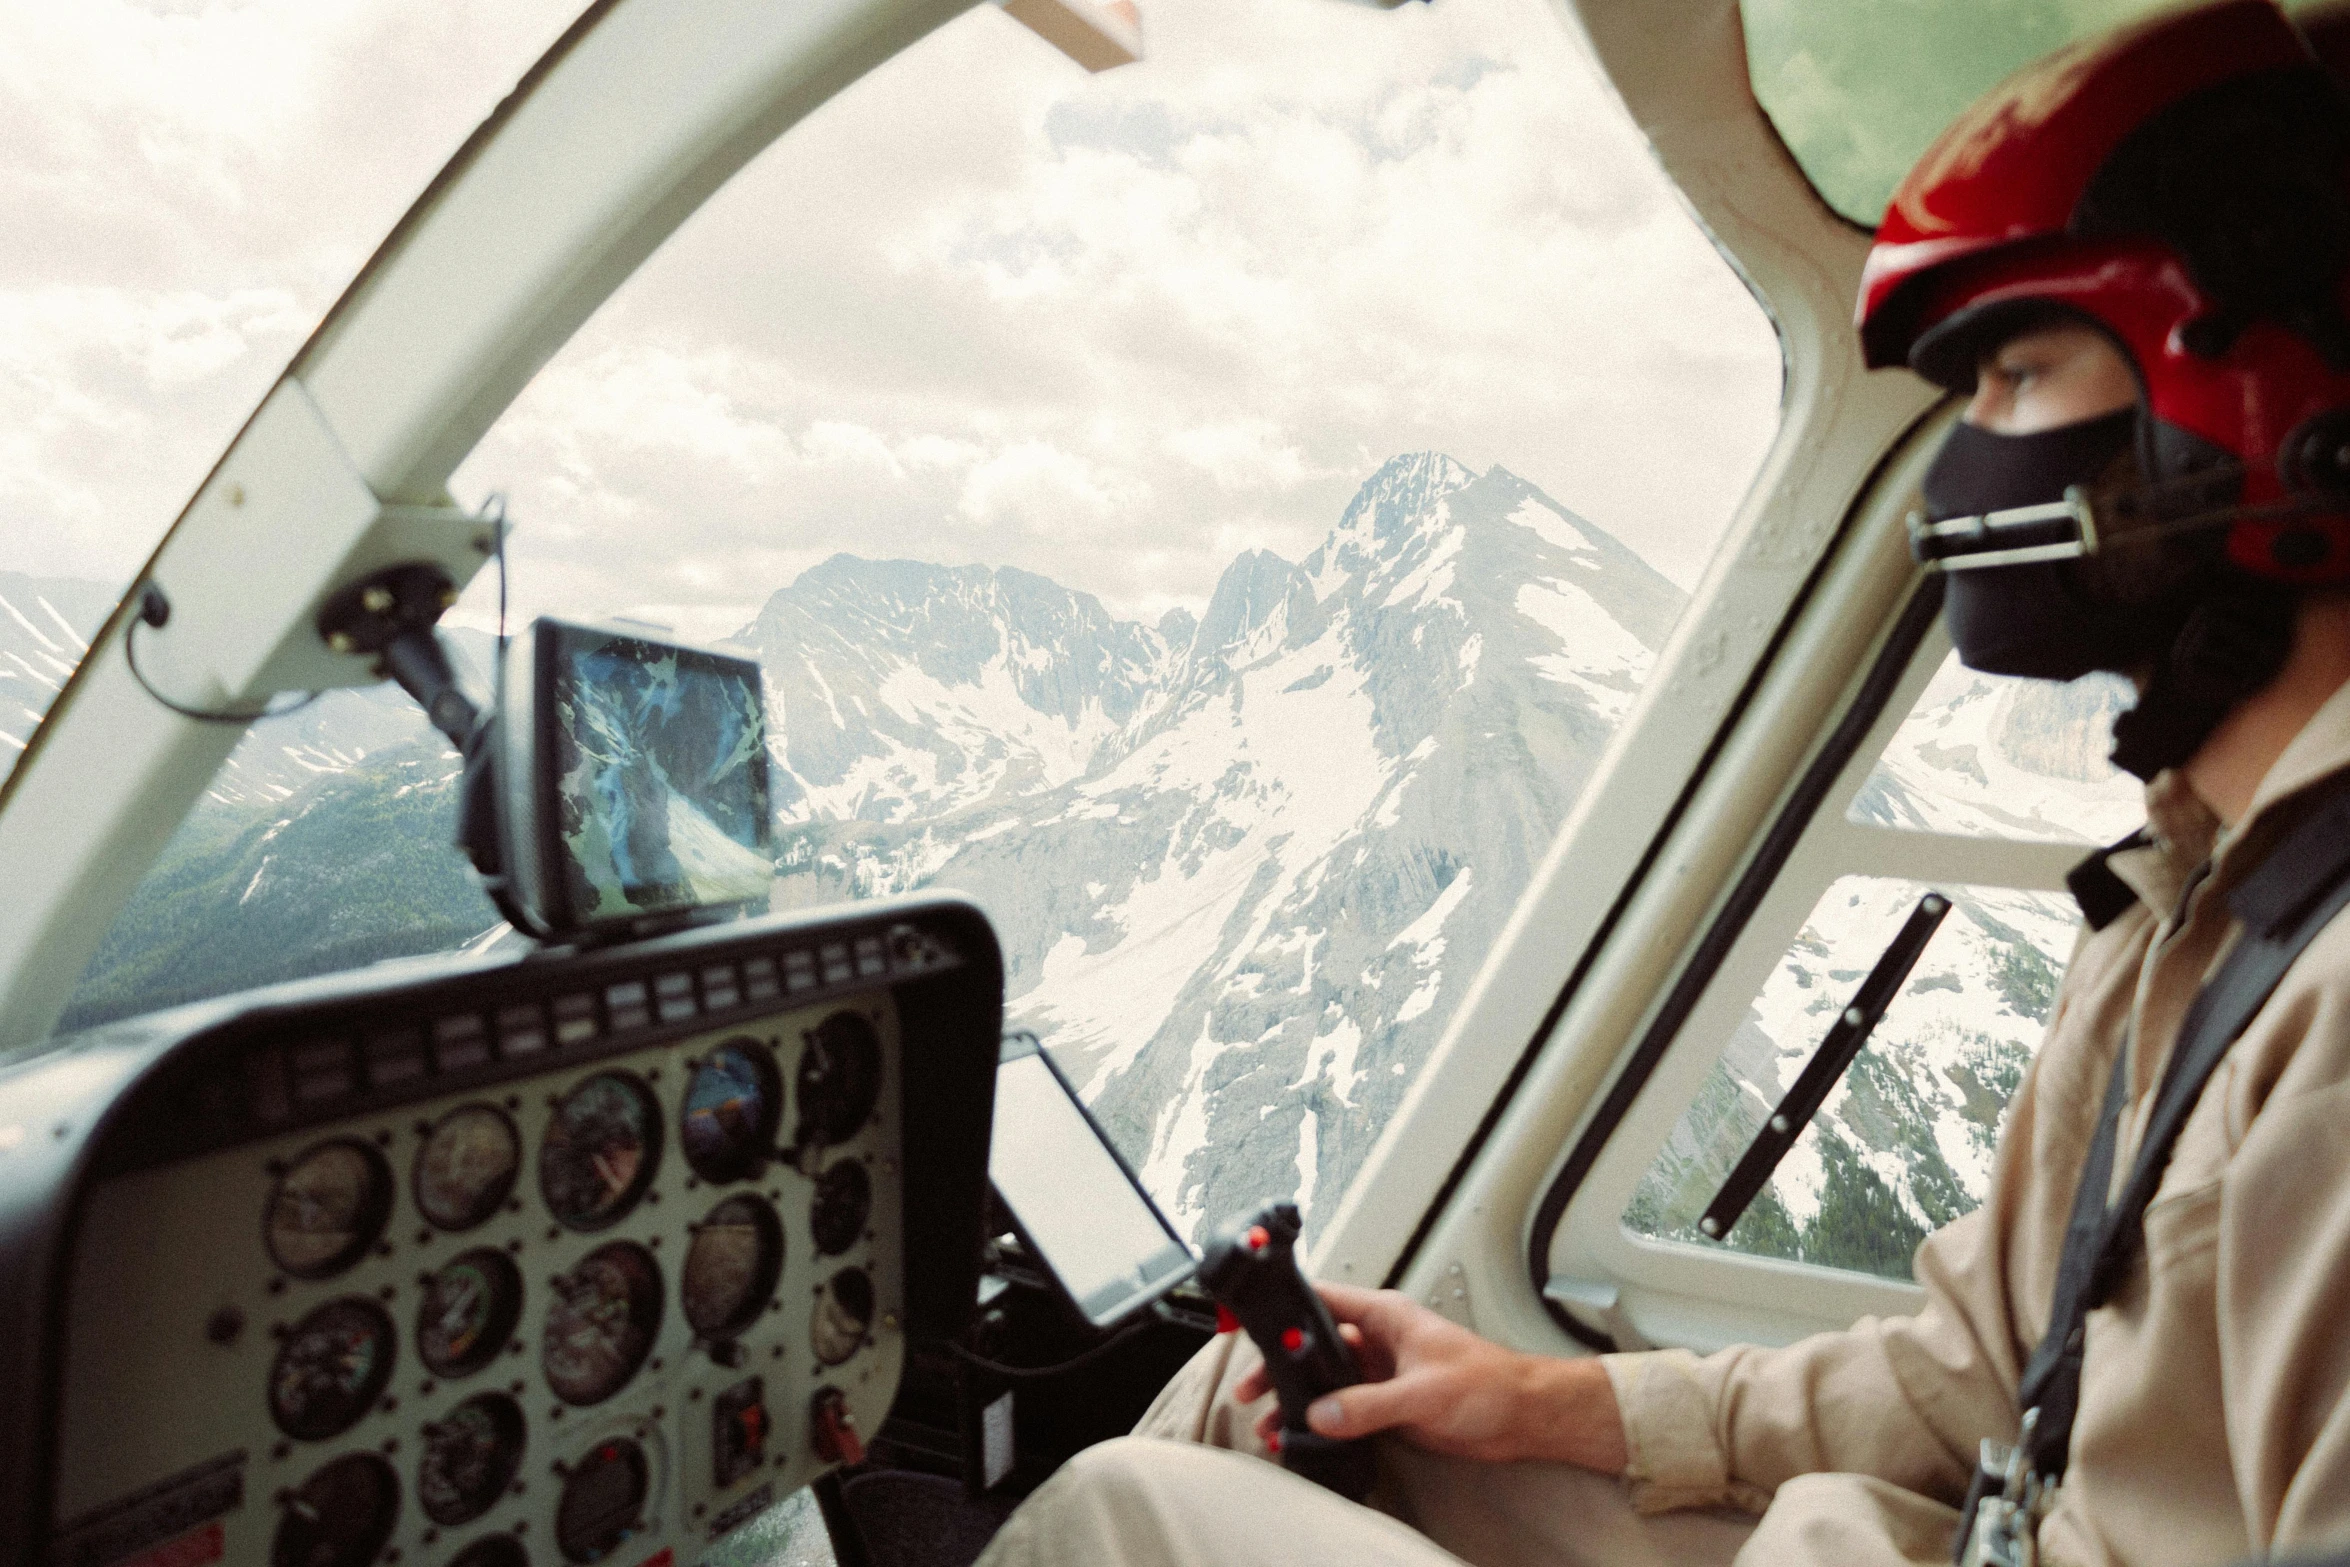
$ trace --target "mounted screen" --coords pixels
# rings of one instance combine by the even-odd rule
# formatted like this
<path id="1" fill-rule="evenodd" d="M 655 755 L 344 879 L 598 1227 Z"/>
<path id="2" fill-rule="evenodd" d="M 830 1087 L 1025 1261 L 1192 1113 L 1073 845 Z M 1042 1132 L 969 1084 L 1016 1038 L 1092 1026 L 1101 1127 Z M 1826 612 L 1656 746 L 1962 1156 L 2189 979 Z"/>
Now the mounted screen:
<path id="1" fill-rule="evenodd" d="M 1025 1236 L 1083 1318 L 1096 1327 L 1113 1325 L 1191 1275 L 1195 1259 L 1108 1143 L 1060 1074 L 1030 1039 L 1008 1044 L 998 1074 L 990 1164 L 991 1180 Z"/>
<path id="2" fill-rule="evenodd" d="M 509 663 L 502 717 L 506 855 L 516 901 L 547 933 L 563 934 L 667 919 L 701 910 L 764 905 L 774 875 L 763 693 L 759 666 L 752 661 L 625 632 L 540 619 L 526 633 Z"/>

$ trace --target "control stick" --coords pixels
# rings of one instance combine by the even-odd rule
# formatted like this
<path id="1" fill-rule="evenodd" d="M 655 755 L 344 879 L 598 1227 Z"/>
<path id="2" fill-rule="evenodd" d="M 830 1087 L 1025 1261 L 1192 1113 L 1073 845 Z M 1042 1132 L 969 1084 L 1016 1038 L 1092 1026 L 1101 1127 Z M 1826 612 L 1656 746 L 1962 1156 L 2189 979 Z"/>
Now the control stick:
<path id="1" fill-rule="evenodd" d="M 1281 1202 L 1269 1205 L 1218 1236 L 1207 1248 L 1197 1276 L 1229 1316 L 1248 1332 L 1261 1351 L 1280 1407 L 1279 1453 L 1286 1468 L 1356 1502 L 1368 1494 L 1375 1476 L 1374 1454 L 1368 1439 L 1335 1440 L 1317 1435 L 1307 1425 L 1306 1411 L 1315 1398 L 1362 1381 L 1359 1365 L 1324 1304 L 1298 1268 L 1294 1250 L 1303 1226 L 1295 1203 Z"/>

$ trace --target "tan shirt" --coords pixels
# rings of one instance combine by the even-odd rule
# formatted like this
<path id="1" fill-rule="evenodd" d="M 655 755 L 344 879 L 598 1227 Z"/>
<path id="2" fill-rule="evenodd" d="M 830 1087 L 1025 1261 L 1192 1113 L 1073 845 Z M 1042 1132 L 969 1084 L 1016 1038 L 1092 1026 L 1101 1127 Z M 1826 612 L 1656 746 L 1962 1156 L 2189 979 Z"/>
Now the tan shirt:
<path id="1" fill-rule="evenodd" d="M 1983 1207 L 1926 1239 L 1914 1267 L 1927 1299 L 1916 1316 L 1870 1320 L 1781 1349 L 1734 1348 L 1706 1358 L 1675 1350 L 1606 1358 L 1626 1418 L 1634 1499 L 1645 1511 L 1726 1502 L 1770 1510 L 1743 1560 L 1945 1561 L 1951 1511 L 1966 1490 L 1980 1437 L 2013 1437 L 2019 1376 L 2048 1319 L 2066 1219 L 2115 1055 L 2134 1034 L 2131 1107 L 2120 1129 L 2115 1184 L 2131 1163 L 2183 1013 L 2235 932 L 2225 898 L 2309 805 L 2299 791 L 2350 764 L 2350 687 L 2320 709 L 2264 779 L 2243 824 L 2212 851 L 2218 823 L 2182 783 L 2167 773 L 2147 794 L 2156 845 L 2111 860 L 2142 902 L 2077 945 L 2039 1054 L 2017 1090 Z M 2306 950 L 2215 1073 L 2183 1130 L 2145 1221 L 2146 1242 L 2129 1283 L 2091 1317 L 2069 1475 L 2039 1538 L 2045 1562 L 2225 1564 L 2251 1553 L 2350 1541 L 2350 1095 L 2350 918 L 2339 918 Z"/>

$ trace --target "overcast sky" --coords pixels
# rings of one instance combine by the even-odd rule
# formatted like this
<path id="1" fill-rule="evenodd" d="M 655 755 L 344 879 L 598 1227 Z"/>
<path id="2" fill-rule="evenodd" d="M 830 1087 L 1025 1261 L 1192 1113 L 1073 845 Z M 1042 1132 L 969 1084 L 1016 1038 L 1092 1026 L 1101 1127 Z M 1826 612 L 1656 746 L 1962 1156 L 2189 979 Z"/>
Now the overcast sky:
<path id="1" fill-rule="evenodd" d="M 786 135 L 685 227 L 540 375 L 455 477 L 459 497 L 511 496 L 519 608 L 648 613 L 702 635 L 726 630 L 799 570 L 835 551 L 1028 566 L 1142 616 L 1202 603 L 1233 554 L 1255 546 L 1302 558 L 1381 460 L 1425 446 L 1524 475 L 1689 586 L 1758 463 L 1776 418 L 1778 353 L 1762 314 L 1707 245 L 1544 0 L 1443 0 L 1386 14 L 1312 0 L 1143 0 L 1148 61 L 1091 78 L 989 7 L 955 22 Z M 0 567 L 125 580 L 311 326 L 429 176 L 566 21 L 577 0 L 0 0 Z"/>

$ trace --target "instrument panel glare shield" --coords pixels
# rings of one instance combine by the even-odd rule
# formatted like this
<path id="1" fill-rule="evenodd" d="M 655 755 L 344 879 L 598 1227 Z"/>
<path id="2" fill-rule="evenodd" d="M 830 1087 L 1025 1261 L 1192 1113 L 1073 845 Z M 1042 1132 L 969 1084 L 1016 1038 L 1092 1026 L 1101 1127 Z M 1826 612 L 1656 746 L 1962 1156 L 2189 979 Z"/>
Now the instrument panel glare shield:
<path id="1" fill-rule="evenodd" d="M 460 1107 L 431 1126 L 416 1156 L 412 1172 L 412 1194 L 419 1210 L 435 1227 L 455 1233 L 475 1228 L 495 1214 L 512 1192 L 520 1166 L 521 1143 L 513 1123 L 505 1113 L 489 1105 L 476 1103 Z"/>
<path id="2" fill-rule="evenodd" d="M 661 1146 L 661 1114 L 650 1086 L 631 1072 L 605 1072 L 584 1080 L 562 1097 L 546 1127 L 538 1161 L 541 1193 L 550 1211 L 564 1226 L 583 1231 L 602 1230 L 624 1218 L 649 1188 L 657 1169 Z"/>
<path id="3" fill-rule="evenodd" d="M 346 1138 L 322 1143 L 303 1152 L 278 1178 L 268 1201 L 264 1221 L 265 1242 L 272 1260 L 288 1274 L 306 1280 L 327 1279 L 352 1265 L 379 1241 L 391 1210 L 393 1191 L 390 1169 L 382 1154 L 368 1143 Z"/>

